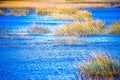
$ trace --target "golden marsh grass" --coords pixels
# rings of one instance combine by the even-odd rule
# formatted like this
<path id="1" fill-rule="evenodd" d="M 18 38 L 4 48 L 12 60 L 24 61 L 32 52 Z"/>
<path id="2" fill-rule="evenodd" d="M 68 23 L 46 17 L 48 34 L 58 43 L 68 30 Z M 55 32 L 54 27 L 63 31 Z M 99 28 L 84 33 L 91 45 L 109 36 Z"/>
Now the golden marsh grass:
<path id="1" fill-rule="evenodd" d="M 120 35 L 120 22 L 116 22 L 112 24 L 109 29 L 109 34 L 113 34 Z"/>
<path id="2" fill-rule="evenodd" d="M 106 3 L 106 2 L 110 3 L 119 2 L 120 0 L 66 0 L 64 1 L 73 2 L 102 2 Z"/>
<path id="3" fill-rule="evenodd" d="M 5 16 L 4 12 L 1 10 L 0 11 L 0 16 Z"/>
<path id="4" fill-rule="evenodd" d="M 30 29 L 26 32 L 32 34 L 36 34 L 49 33 L 50 31 L 48 29 L 41 27 L 35 24 L 33 24 L 31 28 L 30 26 Z"/>
<path id="5" fill-rule="evenodd" d="M 50 16 L 56 19 L 65 20 L 73 20 L 86 21 L 91 21 L 92 20 L 92 16 L 91 13 L 90 13 L 86 11 L 77 11 L 77 9 L 70 10 L 66 9 L 62 10 L 59 10 L 59 12 L 54 12 L 50 14 Z"/>
<path id="6" fill-rule="evenodd" d="M 94 55 L 95 58 L 90 60 L 87 62 L 87 61 L 76 68 L 81 72 L 79 73 L 78 74 L 79 79 L 81 79 L 81 76 L 85 78 L 83 79 L 90 78 L 88 79 L 93 79 L 94 77 L 94 80 L 114 80 L 114 78 L 119 77 L 120 77 L 120 61 L 118 61 L 114 59 L 108 57 L 104 57 L 99 55 Z"/>
<path id="7" fill-rule="evenodd" d="M 78 10 L 75 8 L 61 8 L 57 7 L 59 8 L 37 8 L 36 10 L 36 14 L 41 15 L 48 15 L 52 13 L 56 13 L 67 14 L 73 14 Z"/>
<path id="8" fill-rule="evenodd" d="M 83 24 L 78 23 L 72 24 L 68 24 L 60 27 L 56 29 L 55 34 L 61 36 L 80 36 L 93 35 L 103 34 L 105 31 L 105 27 L 103 23 L 97 22 L 87 22 Z"/>
<path id="9" fill-rule="evenodd" d="M 52 3 L 38 2 L 29 2 L 25 1 L 27 2 L 23 1 L 3 1 L 0 3 L 0 7 L 7 8 L 19 8 L 23 7 L 23 8 L 27 7 L 28 8 L 36 8 L 34 9 L 40 8 L 38 9 L 45 8 L 43 9 L 50 8 L 80 8 L 78 9 L 85 8 L 106 8 L 111 7 L 109 3 L 99 3 L 101 4 L 97 3 L 79 3 L 81 4 L 77 3 L 73 4 L 75 3 L 58 3 L 60 2 L 56 3 Z"/>
<path id="10" fill-rule="evenodd" d="M 21 8 L 17 9 L 11 9 L 10 11 L 10 15 L 21 16 L 27 16 L 25 15 L 29 14 L 29 10 L 24 8 Z"/>

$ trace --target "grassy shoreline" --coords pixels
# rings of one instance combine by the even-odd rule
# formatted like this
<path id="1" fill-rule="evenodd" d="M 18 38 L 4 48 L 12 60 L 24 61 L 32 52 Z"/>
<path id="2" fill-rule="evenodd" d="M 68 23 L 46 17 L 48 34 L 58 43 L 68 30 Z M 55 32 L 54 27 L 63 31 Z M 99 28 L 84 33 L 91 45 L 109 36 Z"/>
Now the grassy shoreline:
<path id="1" fill-rule="evenodd" d="M 68 3 L 66 2 L 78 2 L 87 3 L 91 2 L 96 3 L 98 2 L 103 3 L 103 2 L 106 3 L 119 3 L 120 1 L 120 0 L 7 0 L 3 1 L 0 1 L 1 2 L 62 2 L 60 3 L 64 2 Z"/>

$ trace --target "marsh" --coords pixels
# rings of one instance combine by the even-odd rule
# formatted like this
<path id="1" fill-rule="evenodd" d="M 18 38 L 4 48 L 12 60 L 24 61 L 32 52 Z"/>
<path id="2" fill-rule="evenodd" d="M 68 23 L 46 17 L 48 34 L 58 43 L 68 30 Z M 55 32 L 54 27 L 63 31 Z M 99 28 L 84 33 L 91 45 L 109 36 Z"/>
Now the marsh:
<path id="1" fill-rule="evenodd" d="M 76 21 L 72 20 L 64 20 L 54 19 L 53 17 L 46 15 L 28 15 L 24 16 L 0 16 L 0 36 L 2 36 L 6 35 L 11 36 L 15 36 L 16 34 L 20 36 L 28 37 L 30 39 L 19 39 L 15 37 L 11 38 L 2 38 L 0 37 L 0 80 L 78 80 L 78 78 L 75 72 L 79 72 L 73 67 L 77 64 L 77 61 L 81 62 L 89 57 L 92 53 L 103 54 L 108 54 L 112 56 L 114 58 L 118 58 L 119 60 L 120 50 L 120 35 L 109 34 L 105 34 L 81 36 L 72 36 L 76 39 L 78 39 L 77 41 L 85 41 L 84 44 L 77 44 L 77 45 L 73 43 L 72 45 L 64 43 L 56 45 L 54 39 L 58 38 L 60 42 L 62 37 L 65 41 L 66 36 L 56 36 L 54 33 L 56 29 L 57 28 L 66 24 L 72 24 Z M 120 21 L 120 9 L 118 8 L 108 8 L 106 9 L 87 9 L 87 11 L 91 13 L 94 20 L 98 20 L 105 24 L 106 27 L 108 27 L 114 23 Z M 36 33 L 38 34 L 25 33 L 29 30 L 33 24 L 35 24 L 46 29 L 50 30 L 50 32 L 48 33 Z M 74 39 L 72 38 L 75 41 Z"/>

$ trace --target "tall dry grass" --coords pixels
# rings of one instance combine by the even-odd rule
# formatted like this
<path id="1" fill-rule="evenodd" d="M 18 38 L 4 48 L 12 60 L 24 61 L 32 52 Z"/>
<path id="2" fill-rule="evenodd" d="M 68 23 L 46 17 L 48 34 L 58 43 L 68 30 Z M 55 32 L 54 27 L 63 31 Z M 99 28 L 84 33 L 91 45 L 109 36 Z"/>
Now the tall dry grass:
<path id="1" fill-rule="evenodd" d="M 103 23 L 97 22 L 87 22 L 83 24 L 78 23 L 72 24 L 68 24 L 60 27 L 56 29 L 55 34 L 61 36 L 80 36 L 93 35 L 103 34 L 105 31 L 105 27 Z"/>
<path id="2" fill-rule="evenodd" d="M 17 16 L 27 16 L 25 15 L 29 14 L 29 10 L 25 8 L 17 8 L 15 9 L 11 9 L 10 11 L 10 15 Z"/>
<path id="3" fill-rule="evenodd" d="M 56 13 L 67 14 L 74 14 L 72 13 L 76 12 L 77 9 L 73 8 L 37 8 L 36 10 L 36 14 L 39 15 L 48 15 L 52 13 Z"/>
<path id="4" fill-rule="evenodd" d="M 109 29 L 109 34 L 113 34 L 120 35 L 120 22 L 116 22 L 112 24 Z"/>
<path id="5" fill-rule="evenodd" d="M 119 2 L 119 0 L 26 0 L 28 1 L 24 0 L 6 0 L 4 1 L 4 0 L 1 2 L 5 2 L 8 1 L 6 2 L 11 1 L 12 2 L 16 1 L 29 2 Z"/>
<path id="6" fill-rule="evenodd" d="M 92 60 L 87 61 L 84 63 L 78 66 L 77 68 L 80 72 L 78 74 L 79 79 L 81 80 L 81 78 L 85 79 L 86 80 L 86 78 L 90 79 L 91 80 L 117 80 L 114 78 L 116 78 L 120 77 L 120 61 L 107 57 L 105 57 L 98 55 L 94 55 L 95 58 L 91 59 Z"/>
<path id="7" fill-rule="evenodd" d="M 20 40 L 18 39 L 23 40 L 29 40 L 30 38 L 29 37 L 25 35 L 21 35 L 17 34 L 18 35 L 0 35 L 0 38 L 5 39 L 15 39 Z"/>
<path id="8" fill-rule="evenodd" d="M 86 11 L 78 11 L 80 12 L 76 12 L 73 16 L 74 20 L 87 21 L 91 21 L 92 19 L 92 14 L 90 12 Z"/>
<path id="9" fill-rule="evenodd" d="M 33 24 L 32 27 L 31 26 L 27 32 L 28 33 L 32 34 L 36 34 L 49 33 L 50 32 L 47 28 L 41 27 L 35 24 Z"/>
<path id="10" fill-rule="evenodd" d="M 86 11 L 79 11 L 76 9 L 60 9 L 62 10 L 58 10 L 50 14 L 50 16 L 56 19 L 65 20 L 74 20 L 87 21 L 91 21 L 92 19 L 92 14 Z"/>
<path id="11" fill-rule="evenodd" d="M 36 9 L 36 15 L 47 15 L 51 13 L 52 11 L 48 9 L 44 9 L 40 8 L 42 9 Z"/>
<path id="12" fill-rule="evenodd" d="M 64 1 L 73 2 L 105 2 L 103 3 L 107 2 L 111 3 L 116 2 L 120 2 L 120 0 L 66 0 Z"/>
<path id="13" fill-rule="evenodd" d="M 32 1 L 34 2 L 30 1 L 0 1 L 0 7 L 7 8 L 19 8 L 17 7 L 22 8 L 20 7 L 27 8 L 25 7 L 30 8 L 35 8 L 33 9 L 38 8 L 40 8 L 38 9 L 42 8 L 46 9 L 44 8 L 62 8 L 60 7 L 65 8 L 80 8 L 78 9 L 83 8 L 107 8 L 112 6 L 108 3 L 70 3 L 66 2 L 68 3 L 64 2 L 61 2 L 61 0 L 57 1 L 59 2 L 53 3 L 55 2 L 51 3 L 50 1 L 50 4 L 48 0 L 48 2 L 38 2 Z M 82 1 L 84 0 L 80 0 Z"/>
<path id="14" fill-rule="evenodd" d="M 0 11 L 0 16 L 5 16 L 4 12 L 1 10 Z"/>

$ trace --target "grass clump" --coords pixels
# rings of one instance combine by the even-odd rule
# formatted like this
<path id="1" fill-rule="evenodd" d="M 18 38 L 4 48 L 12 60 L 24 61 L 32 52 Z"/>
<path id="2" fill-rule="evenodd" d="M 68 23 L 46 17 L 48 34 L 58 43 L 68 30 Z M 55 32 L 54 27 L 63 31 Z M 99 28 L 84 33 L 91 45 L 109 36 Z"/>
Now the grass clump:
<path id="1" fill-rule="evenodd" d="M 55 12 L 49 15 L 52 17 L 56 19 L 65 20 L 73 20 L 86 21 L 91 21 L 92 20 L 92 16 L 91 13 L 90 13 L 86 11 L 82 11 L 78 12 L 77 10 L 69 10 L 71 11 L 67 10 L 64 10 L 60 12 Z"/>
<path id="2" fill-rule="evenodd" d="M 39 9 L 36 9 L 36 14 L 39 15 L 49 15 L 53 13 L 68 14 L 72 14 L 75 13 L 77 9 L 67 8 L 48 8 L 50 9 L 46 8 L 41 9 L 43 8 Z"/>
<path id="3" fill-rule="evenodd" d="M 47 15 L 51 13 L 51 10 L 45 9 L 36 9 L 36 15 Z"/>
<path id="4" fill-rule="evenodd" d="M 61 36 L 80 36 L 93 35 L 103 34 L 105 32 L 105 28 L 104 24 L 103 24 L 99 22 L 87 22 L 83 24 L 78 23 L 72 24 L 68 24 L 60 27 L 56 29 L 55 34 Z"/>
<path id="5" fill-rule="evenodd" d="M 4 12 L 1 10 L 0 11 L 0 16 L 5 16 Z"/>
<path id="6" fill-rule="evenodd" d="M 91 21 L 92 20 L 92 16 L 91 13 L 90 13 L 86 11 L 79 11 L 75 8 L 57 8 L 53 9 L 53 8 L 48 9 L 44 9 L 40 8 L 42 9 L 36 9 L 36 14 L 39 15 L 48 15 L 56 19 L 63 20 L 74 20 L 87 21 Z"/>
<path id="7" fill-rule="evenodd" d="M 11 9 L 10 11 L 10 15 L 15 16 L 27 16 L 25 15 L 29 14 L 29 10 L 27 9 Z"/>
<path id="8" fill-rule="evenodd" d="M 87 41 L 84 39 L 82 39 L 78 37 L 68 37 L 70 36 L 66 37 L 62 36 L 64 37 L 60 37 L 54 38 L 54 41 L 56 45 L 84 45 Z"/>
<path id="9" fill-rule="evenodd" d="M 110 29 L 109 34 L 113 34 L 120 35 L 120 22 L 116 22 L 112 24 L 109 29 Z"/>
<path id="10" fill-rule="evenodd" d="M 86 11 L 79 11 L 81 12 L 76 12 L 73 16 L 74 20 L 87 21 L 91 21 L 92 20 L 92 16 L 91 13 L 90 13 Z"/>
<path id="11" fill-rule="evenodd" d="M 68 15 L 73 14 L 74 14 L 78 11 L 77 10 L 76 8 L 59 8 L 54 11 L 54 12 L 62 14 L 70 14 Z"/>
<path id="12" fill-rule="evenodd" d="M 98 80 L 114 80 L 116 78 L 120 77 L 120 62 L 115 60 L 108 57 L 98 56 L 100 55 L 95 55 L 95 58 L 91 60 L 90 60 L 87 62 L 83 64 L 76 68 L 81 72 L 78 74 L 79 79 L 80 78 L 83 77 L 84 78 L 88 78 Z"/>
<path id="13" fill-rule="evenodd" d="M 27 40 L 31 38 L 26 37 L 28 36 L 22 35 L 0 35 L 0 38 L 5 39 L 14 39 Z"/>
<path id="14" fill-rule="evenodd" d="M 73 20 L 73 17 L 71 15 L 58 13 L 53 13 L 49 15 L 51 16 L 51 17 L 55 19 L 62 20 Z"/>
<path id="15" fill-rule="evenodd" d="M 51 32 L 47 29 L 39 26 L 35 24 L 31 27 L 30 28 L 28 31 L 28 33 L 35 34 L 37 34 L 47 33 Z"/>

